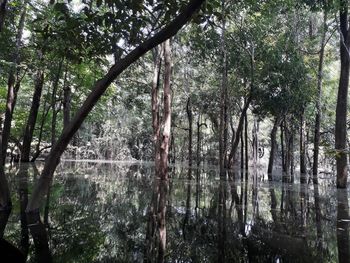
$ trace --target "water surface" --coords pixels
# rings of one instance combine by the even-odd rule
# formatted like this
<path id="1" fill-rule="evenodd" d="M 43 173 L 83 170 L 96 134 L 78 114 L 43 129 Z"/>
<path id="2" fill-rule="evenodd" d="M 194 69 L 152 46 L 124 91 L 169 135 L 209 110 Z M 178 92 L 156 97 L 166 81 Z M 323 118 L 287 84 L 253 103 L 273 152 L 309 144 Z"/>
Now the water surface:
<path id="1" fill-rule="evenodd" d="M 190 169 L 178 166 L 171 168 L 166 197 L 166 262 L 349 262 L 349 219 L 347 190 L 336 190 L 332 177 L 321 177 L 318 187 L 308 184 L 299 184 L 297 177 L 292 184 L 290 179 L 284 180 L 276 173 L 273 183 L 266 180 L 263 170 L 243 174 L 239 171 L 229 173 L 226 178 L 220 179 L 216 168 Z M 40 212 L 41 218 L 46 230 L 49 253 L 55 262 L 144 262 L 146 252 L 151 246 L 150 257 L 155 261 L 158 249 L 158 238 L 146 239 L 146 231 L 150 219 L 148 213 L 153 191 L 154 165 L 147 163 L 129 163 L 75 162 L 67 161 L 60 164 L 45 205 Z M 5 230 L 5 240 L 23 252 L 28 254 L 27 262 L 38 262 L 43 249 L 38 250 L 23 220 L 23 214 L 26 198 L 30 193 L 41 169 L 40 163 L 37 167 L 27 165 L 8 167 L 7 172 L 12 192 L 13 208 Z"/>

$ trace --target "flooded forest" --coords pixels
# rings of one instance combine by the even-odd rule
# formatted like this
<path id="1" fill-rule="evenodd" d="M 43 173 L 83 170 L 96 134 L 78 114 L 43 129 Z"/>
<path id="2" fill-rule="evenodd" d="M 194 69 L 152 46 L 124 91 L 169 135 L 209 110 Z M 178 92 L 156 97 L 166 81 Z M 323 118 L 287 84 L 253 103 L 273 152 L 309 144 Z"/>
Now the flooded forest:
<path id="1" fill-rule="evenodd" d="M 348 174 L 349 148 L 348 94 L 350 59 L 350 7 L 347 0 L 95 0 L 0 0 L 0 262 L 80 263 L 93 262 L 276 262 L 350 262 L 350 227 Z"/>

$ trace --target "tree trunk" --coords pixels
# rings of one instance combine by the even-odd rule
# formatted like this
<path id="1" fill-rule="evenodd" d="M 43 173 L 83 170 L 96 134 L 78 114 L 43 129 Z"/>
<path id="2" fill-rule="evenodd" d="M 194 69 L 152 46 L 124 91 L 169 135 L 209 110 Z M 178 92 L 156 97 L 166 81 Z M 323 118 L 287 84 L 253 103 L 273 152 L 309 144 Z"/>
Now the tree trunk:
<path id="1" fill-rule="evenodd" d="M 64 79 L 63 96 L 63 126 L 64 128 L 67 127 L 70 121 L 71 109 L 71 90 L 70 85 L 66 83 L 67 81 L 68 64 L 67 66 Z"/>
<path id="2" fill-rule="evenodd" d="M 164 46 L 164 62 L 165 66 L 164 73 L 164 88 L 163 101 L 164 105 L 163 112 L 163 125 L 162 138 L 160 150 L 160 176 L 161 184 L 165 186 L 160 188 L 160 196 L 158 210 L 158 221 L 159 243 L 158 258 L 158 262 L 164 262 L 165 257 L 166 241 L 166 220 L 165 222 L 166 208 L 167 185 L 168 175 L 168 159 L 169 141 L 171 130 L 171 81 L 171 74 L 172 68 L 170 40 L 166 39 Z"/>
<path id="3" fill-rule="evenodd" d="M 153 135 L 153 139 L 155 155 L 155 178 L 159 178 L 160 162 L 160 123 L 159 108 L 158 95 L 160 80 L 160 75 L 162 59 L 162 44 L 159 48 L 155 48 L 154 63 L 154 70 L 152 84 L 151 100 L 152 112 L 152 121 Z"/>
<path id="4" fill-rule="evenodd" d="M 176 34 L 190 19 L 195 12 L 199 9 L 204 0 L 192 0 L 174 20 L 167 26 L 154 35 L 154 36 L 143 42 L 122 59 L 118 63 L 111 67 L 107 74 L 101 79 L 96 82 L 90 93 L 67 127 L 63 130 L 61 135 L 57 142 L 53 147 L 48 157 L 47 158 L 39 180 L 35 187 L 27 208 L 28 212 L 38 209 L 43 200 L 43 193 L 47 192 L 54 172 L 60 160 L 62 154 L 70 141 L 85 119 L 99 99 L 112 82 L 126 69 L 148 51 Z"/>
<path id="5" fill-rule="evenodd" d="M 348 93 L 349 75 L 349 54 L 350 42 L 348 28 L 348 2 L 345 0 L 340 1 L 340 56 L 341 64 L 339 85 L 337 101 L 336 112 L 335 139 L 335 148 L 337 152 L 336 156 L 337 178 L 337 188 L 347 188 L 347 165 L 346 142 L 346 135 L 347 131 L 346 129 Z"/>
<path id="6" fill-rule="evenodd" d="M 238 148 L 239 140 L 240 140 L 243 128 L 243 124 L 251 101 L 251 96 L 249 96 L 247 100 L 245 102 L 240 116 L 238 125 L 236 131 L 234 140 L 231 143 L 231 149 L 228 160 L 228 167 L 231 168 L 233 167 L 234 163 L 234 158 L 236 154 Z"/>
<path id="7" fill-rule="evenodd" d="M 245 121 L 245 144 L 244 142 L 245 146 L 245 168 L 247 174 L 247 172 L 249 167 L 249 163 L 248 148 L 248 120 L 247 115 L 246 113 L 244 117 Z"/>
<path id="8" fill-rule="evenodd" d="M 281 124 L 280 127 L 280 135 L 281 151 L 282 168 L 283 173 L 284 171 L 285 173 L 287 169 L 286 168 L 285 152 L 284 141 L 284 133 L 283 124 Z"/>
<path id="9" fill-rule="evenodd" d="M 300 183 L 306 183 L 306 175 L 307 171 L 306 166 L 306 156 L 305 137 L 305 128 L 304 115 L 304 111 L 303 111 L 300 116 L 299 135 L 300 143 Z"/>
<path id="10" fill-rule="evenodd" d="M 328 12 L 324 11 L 323 30 L 321 40 L 321 45 L 319 57 L 318 71 L 317 80 L 317 85 L 318 95 L 316 103 L 316 114 L 315 121 L 314 144 L 313 167 L 313 183 L 316 184 L 318 183 L 318 169 L 320 136 L 320 125 L 322 116 L 321 105 L 322 90 L 323 70 L 325 45 L 327 28 L 327 13 Z"/>
<path id="11" fill-rule="evenodd" d="M 271 140 L 271 147 L 269 159 L 268 166 L 268 177 L 269 181 L 272 181 L 272 177 L 273 165 L 275 156 L 276 144 L 277 144 L 276 139 L 277 131 L 279 123 L 279 117 L 276 117 L 274 123 L 270 136 Z"/>
<path id="12" fill-rule="evenodd" d="M 41 98 L 42 90 L 44 82 L 44 74 L 42 70 L 40 69 L 37 74 L 35 88 L 33 96 L 32 103 L 30 111 L 27 122 L 23 140 L 21 159 L 22 162 L 29 162 L 30 160 L 30 156 L 31 144 L 33 137 L 34 130 L 35 126 Z"/>
<path id="13" fill-rule="evenodd" d="M 191 99 L 189 95 L 187 102 L 186 109 L 188 120 L 189 127 L 188 130 L 188 137 L 189 135 L 188 141 L 189 139 L 188 146 L 188 163 L 189 167 L 192 167 L 192 162 L 193 150 L 192 143 L 193 127 L 192 123 L 193 121 Z"/>
<path id="14" fill-rule="evenodd" d="M 6 153 L 9 139 L 10 135 L 11 125 L 13 114 L 17 100 L 17 96 L 20 86 L 21 79 L 19 77 L 20 71 L 18 66 L 19 66 L 21 58 L 20 57 L 21 45 L 27 8 L 27 0 L 23 4 L 23 8 L 21 14 L 18 27 L 18 31 L 16 37 L 16 46 L 15 51 L 13 55 L 13 65 L 10 71 L 8 81 L 8 87 L 6 107 L 4 124 L 2 134 L 2 142 L 1 146 L 2 156 L 1 162 L 4 163 L 6 158 Z M 6 4 L 6 0 L 0 5 L 4 4 L 4 9 Z"/>
<path id="15" fill-rule="evenodd" d="M 224 13 L 225 11 L 225 0 L 222 0 L 221 5 L 222 3 L 222 25 L 221 29 L 222 29 L 220 38 L 221 58 L 221 75 L 222 73 L 221 83 L 220 102 L 221 100 L 220 109 L 220 115 L 219 138 L 219 156 L 220 176 L 224 176 L 224 170 L 226 165 L 227 143 L 228 126 L 227 119 L 228 96 L 227 95 L 227 62 L 226 45 L 225 40 L 226 42 L 226 21 Z"/>

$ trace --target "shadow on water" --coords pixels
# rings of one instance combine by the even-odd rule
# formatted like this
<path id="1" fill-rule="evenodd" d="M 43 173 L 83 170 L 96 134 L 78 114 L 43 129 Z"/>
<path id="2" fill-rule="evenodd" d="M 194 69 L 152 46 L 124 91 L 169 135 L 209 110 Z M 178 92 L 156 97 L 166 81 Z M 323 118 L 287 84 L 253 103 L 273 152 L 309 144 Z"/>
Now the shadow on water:
<path id="1" fill-rule="evenodd" d="M 63 162 L 60 167 L 47 195 L 47 201 L 40 211 L 27 215 L 25 210 L 31 190 L 41 168 L 24 165 L 8 171 L 14 209 L 9 217 L 4 211 L 0 211 L 0 229 L 5 229 L 0 245 L 1 255 L 16 255 L 22 258 L 11 262 L 42 262 L 238 262 L 346 262 L 350 259 L 349 244 L 349 217 L 348 196 L 346 191 L 336 190 L 330 179 L 320 179 L 318 186 L 280 178 L 274 181 L 266 181 L 264 175 L 254 172 L 230 171 L 227 175 L 220 178 L 218 171 L 214 169 L 185 169 L 181 167 L 172 167 L 170 180 L 154 180 L 154 166 L 150 164 Z"/>

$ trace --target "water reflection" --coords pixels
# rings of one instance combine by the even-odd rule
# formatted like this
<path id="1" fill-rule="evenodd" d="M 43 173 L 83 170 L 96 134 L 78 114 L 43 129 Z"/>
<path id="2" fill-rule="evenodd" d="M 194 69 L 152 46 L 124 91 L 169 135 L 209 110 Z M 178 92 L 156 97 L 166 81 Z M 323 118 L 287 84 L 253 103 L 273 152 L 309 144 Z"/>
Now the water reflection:
<path id="1" fill-rule="evenodd" d="M 22 257 L 22 263 L 27 258 L 29 262 L 229 262 L 348 262 L 350 256 L 349 249 L 349 214 L 347 191 L 337 191 L 329 179 L 320 179 L 318 185 L 298 184 L 299 180 L 264 181 L 263 176 L 253 172 L 245 173 L 231 171 L 226 177 L 220 177 L 216 169 L 185 169 L 181 167 L 172 168 L 171 179 L 153 181 L 154 173 L 152 164 L 86 163 L 63 162 L 47 195 L 47 202 L 41 210 L 29 215 L 25 215 L 25 208 L 36 177 L 41 168 L 28 166 L 14 167 L 8 172 L 13 202 L 13 211 L 9 218 L 0 212 L 0 229 L 6 229 L 0 246 L 1 256 L 10 251 Z"/>

